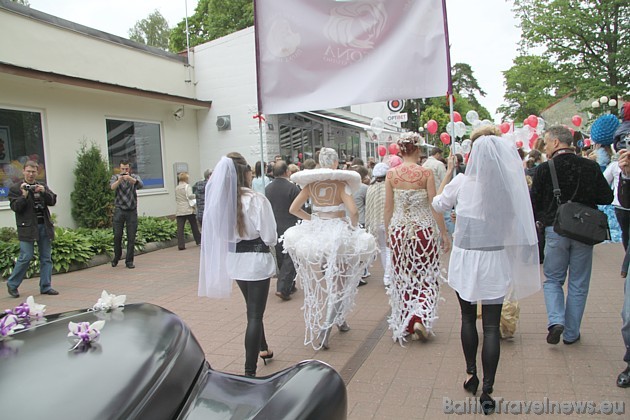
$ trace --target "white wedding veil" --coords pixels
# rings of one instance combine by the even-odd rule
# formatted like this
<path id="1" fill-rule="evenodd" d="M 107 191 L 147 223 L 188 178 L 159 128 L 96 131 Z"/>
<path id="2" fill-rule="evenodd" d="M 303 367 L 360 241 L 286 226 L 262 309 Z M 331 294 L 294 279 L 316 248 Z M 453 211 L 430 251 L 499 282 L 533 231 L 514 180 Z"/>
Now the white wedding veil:
<path id="1" fill-rule="evenodd" d="M 454 234 L 454 245 L 462 249 L 485 250 L 490 251 L 505 250 L 510 266 L 510 281 L 514 297 L 518 299 L 532 294 L 540 289 L 540 272 L 537 239 L 531 202 L 522 162 L 514 145 L 509 141 L 493 135 L 479 137 L 474 143 L 465 174 L 467 181 L 462 187 L 462 201 L 458 199 L 456 228 Z"/>
<path id="2" fill-rule="evenodd" d="M 227 270 L 227 260 L 228 252 L 234 252 L 236 240 L 237 182 L 237 176 L 233 160 L 223 156 L 214 169 L 213 174 L 207 183 L 205 191 L 205 204 L 203 216 L 198 295 L 216 298 L 225 298 L 231 296 L 232 282 Z"/>

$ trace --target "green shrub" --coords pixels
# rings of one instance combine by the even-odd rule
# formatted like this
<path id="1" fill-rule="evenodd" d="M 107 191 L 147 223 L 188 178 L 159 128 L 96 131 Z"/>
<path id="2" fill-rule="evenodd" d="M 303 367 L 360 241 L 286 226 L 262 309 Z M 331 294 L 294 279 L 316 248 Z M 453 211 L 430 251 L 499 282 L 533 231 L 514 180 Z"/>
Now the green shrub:
<path id="1" fill-rule="evenodd" d="M 1 228 L 0 229 L 0 241 L 6 242 L 15 241 L 17 240 L 17 232 L 16 228 L 10 227 L 3 227 Z"/>
<path id="2" fill-rule="evenodd" d="M 91 229 L 81 228 L 77 230 L 87 238 L 90 244 L 92 251 L 96 254 L 106 254 L 110 256 L 113 255 L 113 245 L 114 237 L 112 229 Z"/>
<path id="3" fill-rule="evenodd" d="M 8 278 L 13 269 L 13 268 L 18 257 L 19 256 L 20 246 L 19 242 L 15 241 L 6 241 L 2 240 L 0 243 L 0 275 L 5 278 Z"/>
<path id="4" fill-rule="evenodd" d="M 72 264 L 86 264 L 95 254 L 91 247 L 89 239 L 85 236 L 78 232 L 70 229 L 62 228 L 55 228 L 55 239 L 53 243 L 52 252 L 53 268 L 58 272 L 67 272 Z"/>
<path id="5" fill-rule="evenodd" d="M 103 228 L 111 226 L 113 210 L 114 193 L 111 189 L 109 183 L 111 176 L 107 161 L 102 158 L 101 151 L 93 142 L 89 148 L 83 139 L 77 158 L 77 164 L 74 170 L 75 185 L 71 197 L 72 206 L 71 211 L 72 216 L 80 227 L 97 228 Z"/>
<path id="6" fill-rule="evenodd" d="M 142 216 L 138 218 L 138 236 L 140 236 L 147 242 L 155 242 L 168 241 L 176 237 L 177 231 L 176 221 L 165 218 L 162 218 Z"/>

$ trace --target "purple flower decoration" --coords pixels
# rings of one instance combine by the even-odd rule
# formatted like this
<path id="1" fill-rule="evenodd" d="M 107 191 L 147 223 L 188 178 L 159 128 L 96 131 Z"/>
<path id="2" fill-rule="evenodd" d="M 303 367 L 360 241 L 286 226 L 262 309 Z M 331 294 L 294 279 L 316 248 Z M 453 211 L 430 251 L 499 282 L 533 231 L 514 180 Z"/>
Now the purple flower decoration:
<path id="1" fill-rule="evenodd" d="M 69 351 L 76 349 L 81 345 L 89 345 L 97 341 L 100 335 L 100 331 L 105 325 L 105 320 L 100 320 L 91 324 L 87 322 L 73 323 L 75 322 L 69 322 L 68 327 L 69 331 L 68 338 L 74 345 Z"/>
<path id="2" fill-rule="evenodd" d="M 11 313 L 7 313 L 4 317 L 0 318 L 0 338 L 4 338 L 12 334 L 16 331 L 24 327 L 20 324 L 17 316 Z"/>

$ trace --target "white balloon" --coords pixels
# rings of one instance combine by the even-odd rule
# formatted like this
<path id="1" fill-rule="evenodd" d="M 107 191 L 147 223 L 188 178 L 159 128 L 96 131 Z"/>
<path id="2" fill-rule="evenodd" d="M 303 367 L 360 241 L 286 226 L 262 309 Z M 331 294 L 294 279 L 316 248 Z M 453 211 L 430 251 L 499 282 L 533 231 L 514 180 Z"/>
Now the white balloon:
<path id="1" fill-rule="evenodd" d="M 493 126 L 494 124 L 493 122 L 487 119 L 485 119 L 481 121 L 481 126 Z"/>
<path id="2" fill-rule="evenodd" d="M 424 132 L 424 128 L 423 127 L 419 127 L 418 131 L 420 132 Z"/>
<path id="3" fill-rule="evenodd" d="M 377 136 L 381 134 L 384 128 L 384 121 L 381 117 L 376 117 L 371 120 L 370 127 L 372 132 L 377 135 Z"/>
<path id="4" fill-rule="evenodd" d="M 474 124 L 474 122 L 479 120 L 479 116 L 477 112 L 473 110 L 471 110 L 466 113 L 466 119 L 470 124 Z"/>
<path id="5" fill-rule="evenodd" d="M 482 124 L 481 120 L 478 119 L 476 120 L 472 123 L 473 130 L 474 130 L 480 127 Z"/>
<path id="6" fill-rule="evenodd" d="M 455 135 L 460 138 L 464 136 L 466 132 L 466 124 L 461 121 L 455 123 Z"/>
<path id="7" fill-rule="evenodd" d="M 467 154 L 470 153 L 472 145 L 472 141 L 469 139 L 465 139 L 467 140 L 462 141 L 461 145 L 463 154 Z"/>
<path id="8" fill-rule="evenodd" d="M 448 122 L 446 126 L 446 131 L 451 137 L 455 137 L 455 127 L 453 122 Z"/>
<path id="9" fill-rule="evenodd" d="M 606 96 L 602 96 L 599 101 L 603 104 L 607 102 L 608 102 L 608 97 Z"/>
<path id="10" fill-rule="evenodd" d="M 457 142 L 455 142 L 454 141 L 452 150 L 453 154 L 462 154 L 463 150 L 463 148 L 461 144 Z"/>
<path id="11" fill-rule="evenodd" d="M 538 122 L 537 129 L 544 130 L 545 126 L 545 120 L 543 118 L 539 117 L 537 117 Z"/>
<path id="12" fill-rule="evenodd" d="M 418 142 L 420 146 L 423 146 L 425 144 L 425 140 L 424 137 L 421 136 Z"/>
<path id="13" fill-rule="evenodd" d="M 608 103 L 609 106 L 614 107 L 617 105 L 617 101 L 614 99 L 610 99 Z"/>
<path id="14" fill-rule="evenodd" d="M 599 101 L 593 101 L 591 105 L 593 109 L 594 108 L 598 108 L 600 105 Z"/>

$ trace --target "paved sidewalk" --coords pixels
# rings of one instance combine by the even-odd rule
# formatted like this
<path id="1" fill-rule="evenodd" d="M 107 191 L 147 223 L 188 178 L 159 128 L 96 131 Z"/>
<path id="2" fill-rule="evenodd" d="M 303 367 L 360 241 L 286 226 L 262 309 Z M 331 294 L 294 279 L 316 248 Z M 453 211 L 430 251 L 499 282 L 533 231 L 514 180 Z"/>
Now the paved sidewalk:
<path id="1" fill-rule="evenodd" d="M 389 307 L 382 283 L 382 270 L 377 261 L 372 268 L 369 284 L 359 289 L 358 302 L 348 321 L 352 329 L 346 333 L 332 332 L 330 351 L 316 351 L 304 345 L 304 321 L 301 309 L 303 295 L 299 290 L 290 301 L 282 301 L 274 295 L 276 281 L 272 281 L 265 319 L 265 328 L 268 342 L 276 357 L 266 366 L 259 362 L 258 376 L 270 374 L 306 359 L 319 359 L 335 367 L 346 381 L 349 396 L 348 413 L 350 419 L 433 419 L 447 417 L 443 412 L 443 397 L 461 401 L 471 395 L 464 392 L 465 366 L 459 335 L 459 309 L 455 293 L 444 285 L 434 337 L 428 343 L 410 342 L 403 347 L 393 342 L 386 323 Z M 521 302 L 521 317 L 515 338 L 502 342 L 501 357 L 493 396 L 510 400 L 543 401 L 544 396 L 553 401 L 619 401 L 625 403 L 626 415 L 580 415 L 584 418 L 630 418 L 630 389 L 621 389 L 615 386 L 616 377 L 623 368 L 624 347 L 620 332 L 620 313 L 623 297 L 623 281 L 618 273 L 624 250 L 619 243 L 595 246 L 594 264 L 591 288 L 583 324 L 581 342 L 571 346 L 561 344 L 554 346 L 546 344 L 546 315 L 542 291 Z M 39 296 L 37 279 L 26 280 L 19 289 L 23 299 L 33 293 L 37 302 L 46 304 L 48 314 L 93 306 L 103 289 L 114 294 L 126 294 L 128 303 L 149 302 L 162 306 L 178 314 L 193 330 L 214 369 L 242 374 L 244 361 L 245 304 L 235 285 L 231 299 L 217 300 L 197 297 L 198 256 L 199 248 L 189 243 L 186 250 L 178 251 L 176 247 L 136 256 L 134 271 L 121 266 L 112 268 L 109 264 L 53 277 L 53 287 L 62 293 L 58 296 Z M 5 284 L 1 284 L 0 309 L 12 307 L 23 300 L 8 297 Z M 555 418 L 560 417 L 528 414 L 517 418 Z M 482 414 L 458 416 L 464 418 L 485 418 Z"/>

